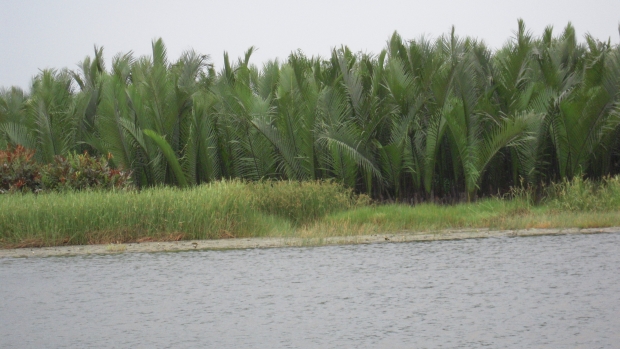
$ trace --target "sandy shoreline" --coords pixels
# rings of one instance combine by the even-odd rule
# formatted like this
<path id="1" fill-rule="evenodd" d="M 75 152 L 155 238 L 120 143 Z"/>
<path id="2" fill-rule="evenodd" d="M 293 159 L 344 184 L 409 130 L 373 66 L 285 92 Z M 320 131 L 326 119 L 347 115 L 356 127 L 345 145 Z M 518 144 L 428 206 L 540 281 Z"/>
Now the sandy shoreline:
<path id="1" fill-rule="evenodd" d="M 423 241 L 450 240 L 477 238 L 577 234 L 620 233 L 620 227 L 612 227 L 608 228 L 592 228 L 584 229 L 574 228 L 552 229 L 504 230 L 499 231 L 486 229 L 468 230 L 445 230 L 433 232 L 395 232 L 383 234 L 318 238 L 311 239 L 290 237 L 284 238 L 247 238 L 212 240 L 199 240 L 187 241 L 130 243 L 119 245 L 83 245 L 12 249 L 0 249 L 0 258 L 40 257 L 63 256 L 94 254 L 169 252 L 195 250 L 210 250 L 287 247 L 296 246 L 312 246 L 383 243 Z"/>

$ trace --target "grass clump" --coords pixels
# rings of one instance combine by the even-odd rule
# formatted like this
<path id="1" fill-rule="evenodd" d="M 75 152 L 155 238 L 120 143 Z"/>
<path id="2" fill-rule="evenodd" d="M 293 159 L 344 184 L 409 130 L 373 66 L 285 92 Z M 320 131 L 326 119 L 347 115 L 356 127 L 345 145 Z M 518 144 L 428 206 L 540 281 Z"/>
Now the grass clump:
<path id="1" fill-rule="evenodd" d="M 368 204 L 371 200 L 365 195 L 357 195 L 350 189 L 331 181 L 264 181 L 247 183 L 247 188 L 250 193 L 248 199 L 251 206 L 255 209 L 263 213 L 280 217 L 290 220 L 295 225 L 304 225 L 321 218 L 330 213 L 350 209 Z"/>
<path id="2" fill-rule="evenodd" d="M 309 236 L 318 234 L 327 236 L 375 234 L 383 232 L 406 231 L 431 231 L 447 229 L 485 228 L 493 227 L 501 217 L 519 216 L 529 212 L 528 205 L 524 200 L 505 200 L 494 198 L 467 204 L 447 205 L 439 205 L 432 203 L 425 203 L 414 206 L 399 204 L 380 205 L 366 206 L 329 215 L 318 224 L 308 228 L 305 234 Z"/>
<path id="3" fill-rule="evenodd" d="M 558 210 L 575 212 L 580 211 L 600 211 L 598 212 L 618 210 L 620 207 L 620 176 L 606 177 L 599 181 L 593 181 L 579 177 L 576 177 L 571 180 L 565 180 L 557 184 L 553 184 L 547 188 L 547 196 L 546 200 L 548 205 Z"/>
<path id="4" fill-rule="evenodd" d="M 295 226 L 315 220 L 327 214 L 354 207 L 359 199 L 350 191 L 330 182 L 296 182 L 250 183 L 235 180 L 219 182 L 185 189 L 166 187 L 153 188 L 140 191 L 102 191 L 49 193 L 44 194 L 0 195 L 0 247 L 16 247 L 47 246 L 69 244 L 104 244 L 112 242 L 153 241 L 164 241 L 188 239 L 211 239 L 287 235 Z"/>

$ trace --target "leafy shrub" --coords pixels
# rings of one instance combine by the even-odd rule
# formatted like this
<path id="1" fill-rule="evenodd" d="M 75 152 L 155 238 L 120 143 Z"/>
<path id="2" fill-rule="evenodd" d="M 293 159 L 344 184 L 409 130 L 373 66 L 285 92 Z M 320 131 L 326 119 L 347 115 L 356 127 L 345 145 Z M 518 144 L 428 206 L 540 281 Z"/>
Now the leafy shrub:
<path id="1" fill-rule="evenodd" d="M 19 145 L 15 147 L 10 147 L 5 150 L 0 150 L 0 194 L 6 193 L 56 191 L 94 189 L 95 190 L 126 189 L 132 187 L 130 173 L 109 167 L 108 160 L 104 157 L 91 157 L 88 153 L 80 154 L 72 153 L 66 156 L 56 156 L 52 164 L 42 165 L 34 160 L 34 150 L 30 150 Z"/>
<path id="2" fill-rule="evenodd" d="M 68 190 L 76 190 L 95 189 L 93 190 L 125 189 L 131 187 L 130 177 L 130 173 L 109 167 L 108 160 L 104 157 L 91 157 L 88 153 L 80 154 L 70 153 L 66 157 L 60 156 L 56 156 L 53 163 L 47 165 L 42 168 L 42 181 L 43 187 L 47 190 L 55 190 L 59 191 Z"/>
<path id="3" fill-rule="evenodd" d="M 41 166 L 34 160 L 34 151 L 27 149 L 20 145 L 13 147 L 9 147 L 5 150 L 0 150 L 0 194 L 10 192 L 38 192 L 41 188 Z"/>

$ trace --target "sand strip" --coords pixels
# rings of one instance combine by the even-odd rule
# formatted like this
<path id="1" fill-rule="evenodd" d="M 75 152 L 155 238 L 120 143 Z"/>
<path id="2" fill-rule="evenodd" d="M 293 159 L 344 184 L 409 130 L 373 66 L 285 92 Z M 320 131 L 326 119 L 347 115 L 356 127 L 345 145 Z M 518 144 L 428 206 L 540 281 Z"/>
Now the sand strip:
<path id="1" fill-rule="evenodd" d="M 423 241 L 450 240 L 477 238 L 527 236 L 574 234 L 620 233 L 620 227 L 612 227 L 610 228 L 593 228 L 585 229 L 573 228 L 551 229 L 504 230 L 498 231 L 485 229 L 457 230 L 445 230 L 433 232 L 395 232 L 383 234 L 318 238 L 247 238 L 212 240 L 201 240 L 170 242 L 155 242 L 131 243 L 116 245 L 84 245 L 12 249 L 0 249 L 0 258 L 36 257 L 67 256 L 91 254 L 107 254 L 137 252 L 168 252 L 194 250 L 206 250 L 268 248 L 296 246 L 311 246 L 357 244 L 385 243 Z"/>

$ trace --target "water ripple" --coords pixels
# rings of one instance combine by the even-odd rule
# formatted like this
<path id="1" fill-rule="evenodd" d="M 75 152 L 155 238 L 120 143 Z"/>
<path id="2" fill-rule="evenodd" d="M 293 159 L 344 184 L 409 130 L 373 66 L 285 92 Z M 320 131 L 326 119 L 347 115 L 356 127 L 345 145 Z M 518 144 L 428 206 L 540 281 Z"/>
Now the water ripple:
<path id="1" fill-rule="evenodd" d="M 482 348 L 615 348 L 620 338 L 620 234 L 597 234 L 387 244 L 293 248 L 87 256 L 0 260 L 0 348 L 144 347 L 171 348 Z"/>

